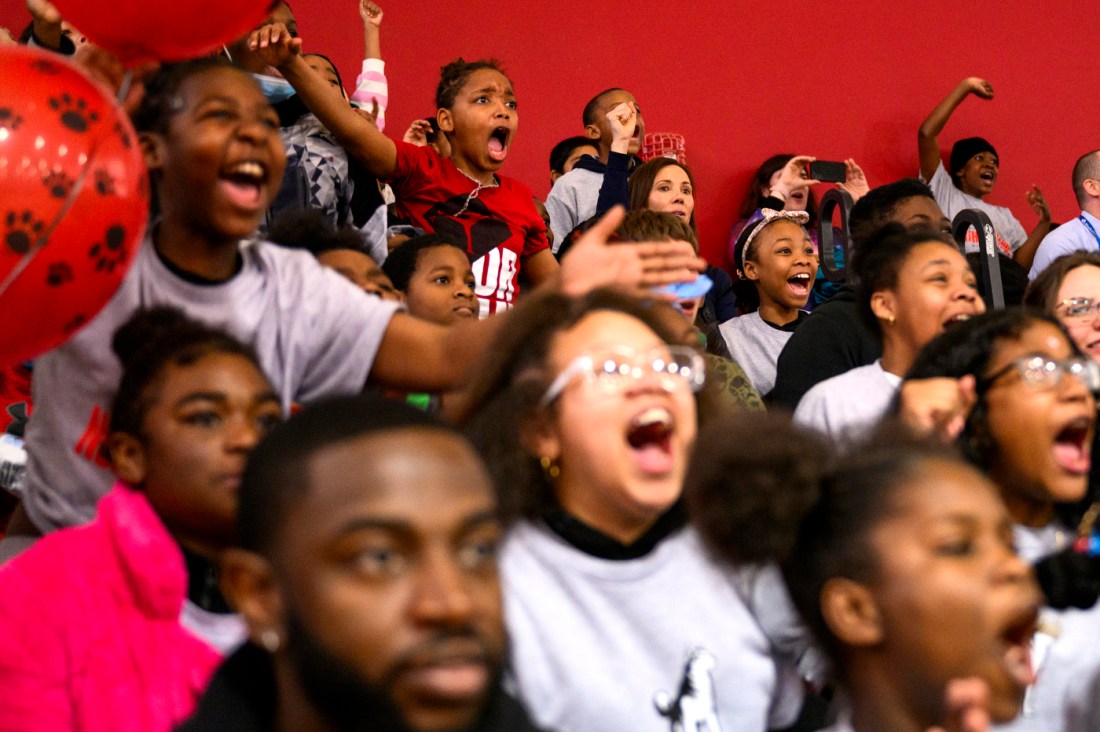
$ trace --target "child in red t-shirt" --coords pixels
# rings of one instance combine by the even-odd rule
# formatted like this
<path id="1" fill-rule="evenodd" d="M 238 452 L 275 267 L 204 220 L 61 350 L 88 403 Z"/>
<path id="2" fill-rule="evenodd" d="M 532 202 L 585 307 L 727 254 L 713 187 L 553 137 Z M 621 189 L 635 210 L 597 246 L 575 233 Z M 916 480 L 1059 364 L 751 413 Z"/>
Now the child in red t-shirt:
<path id="1" fill-rule="evenodd" d="M 495 61 L 454 61 L 444 67 L 436 95 L 438 125 L 451 145 L 451 158 L 444 158 L 432 149 L 391 140 L 354 112 L 343 99 L 312 71 L 300 55 L 300 41 L 291 37 L 275 23 L 253 34 L 250 47 L 284 75 L 305 103 L 353 157 L 372 174 L 391 183 L 398 201 L 397 214 L 426 231 L 444 233 L 465 244 L 475 275 L 482 316 L 509 308 L 518 294 L 517 276 L 522 268 L 526 280 L 535 285 L 556 273 L 557 264 L 549 249 L 544 222 L 534 208 L 531 190 L 520 182 L 496 174 L 505 161 L 519 122 L 513 86 Z"/>

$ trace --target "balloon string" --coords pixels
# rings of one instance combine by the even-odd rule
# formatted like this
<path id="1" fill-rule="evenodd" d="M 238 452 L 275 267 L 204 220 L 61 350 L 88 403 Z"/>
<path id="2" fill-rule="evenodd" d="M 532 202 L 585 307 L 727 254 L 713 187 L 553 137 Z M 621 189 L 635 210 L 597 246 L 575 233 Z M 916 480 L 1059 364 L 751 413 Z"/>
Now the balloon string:
<path id="1" fill-rule="evenodd" d="M 124 101 L 132 86 L 134 78 L 134 74 L 133 69 L 127 69 L 122 79 L 116 99 L 120 104 Z"/>
<path id="2" fill-rule="evenodd" d="M 90 174 L 101 140 L 97 139 L 93 141 L 87 153 L 87 163 L 72 187 L 69 196 L 48 227 L 39 237 L 32 248 L 25 254 L 19 262 L 0 283 L 0 298 L 30 264 L 35 257 L 45 248 L 54 232 L 75 204 L 84 185 Z"/>

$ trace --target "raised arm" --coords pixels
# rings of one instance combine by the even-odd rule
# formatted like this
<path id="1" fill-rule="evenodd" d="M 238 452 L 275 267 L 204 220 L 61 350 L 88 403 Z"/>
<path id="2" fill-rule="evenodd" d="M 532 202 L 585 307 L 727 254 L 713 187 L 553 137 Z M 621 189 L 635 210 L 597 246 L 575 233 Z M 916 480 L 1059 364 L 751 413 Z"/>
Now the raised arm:
<path id="1" fill-rule="evenodd" d="M 973 94 L 983 99 L 989 100 L 993 99 L 993 88 L 988 82 L 978 77 L 969 77 L 961 82 L 937 105 L 922 123 L 918 131 L 918 145 L 921 177 L 926 181 L 930 180 L 941 162 L 940 149 L 937 137 L 942 131 L 953 112 L 969 94 Z"/>
<path id="2" fill-rule="evenodd" d="M 616 205 L 628 206 L 629 146 L 635 132 L 637 124 L 636 108 L 633 102 L 622 102 L 606 114 L 613 136 L 607 166 L 599 194 L 596 213 L 601 215 Z"/>
<path id="3" fill-rule="evenodd" d="M 388 83 L 385 73 L 385 66 L 381 56 L 380 39 L 380 28 L 384 12 L 379 6 L 370 0 L 359 0 L 359 12 L 364 28 L 364 55 L 361 72 L 356 78 L 356 87 L 351 96 L 352 104 L 369 114 L 378 130 L 385 130 L 385 113 L 388 106 Z"/>
<path id="4" fill-rule="evenodd" d="M 62 16 L 53 4 L 46 0 L 27 0 L 27 8 L 32 17 L 33 32 L 35 42 L 42 47 L 56 51 L 72 54 L 72 48 L 70 43 L 68 50 L 63 50 Z"/>
<path id="5" fill-rule="evenodd" d="M 360 0 L 359 11 L 364 27 L 364 59 L 381 59 L 380 36 L 380 27 L 383 16 L 383 11 L 379 6 L 370 0 Z"/>
<path id="6" fill-rule="evenodd" d="M 284 25 L 277 23 L 265 26 L 253 32 L 249 39 L 249 48 L 256 52 L 265 62 L 279 70 L 296 91 L 305 105 L 333 135 L 350 156 L 356 159 L 373 176 L 384 179 L 392 175 L 396 166 L 396 145 L 372 124 L 354 111 L 343 97 L 305 62 L 301 55 L 301 40 L 290 36 Z"/>

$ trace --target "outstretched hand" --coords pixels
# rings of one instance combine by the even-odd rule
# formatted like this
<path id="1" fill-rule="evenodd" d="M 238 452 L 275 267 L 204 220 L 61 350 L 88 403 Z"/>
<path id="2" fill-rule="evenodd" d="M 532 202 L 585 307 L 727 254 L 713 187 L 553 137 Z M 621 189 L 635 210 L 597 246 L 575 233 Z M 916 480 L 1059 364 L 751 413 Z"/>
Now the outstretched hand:
<path id="1" fill-rule="evenodd" d="M 807 165 L 817 159 L 813 156 L 799 155 L 794 157 L 781 169 L 779 179 L 776 184 L 771 187 L 772 194 L 780 194 L 785 200 L 791 193 L 804 188 L 808 188 L 820 182 L 814 179 L 810 179 L 806 170 Z"/>
<path id="2" fill-rule="evenodd" d="M 860 167 L 853 159 L 850 158 L 845 161 L 846 171 L 846 181 L 842 183 L 838 183 L 837 186 L 848 193 L 852 197 L 853 202 L 857 201 L 869 192 L 870 188 L 864 173 Z"/>
<path id="3" fill-rule="evenodd" d="M 302 40 L 291 35 L 283 23 L 273 23 L 261 27 L 250 34 L 247 46 L 271 67 L 279 68 L 301 53 Z"/>
<path id="4" fill-rule="evenodd" d="M 621 244 L 609 244 L 609 239 L 625 216 L 625 209 L 617 205 L 578 239 L 561 262 L 562 291 L 569 296 L 578 296 L 600 287 L 614 287 L 649 297 L 673 300 L 674 295 L 655 293 L 651 289 L 679 282 L 693 282 L 699 273 L 705 270 L 706 262 L 697 256 L 690 242 L 674 241 Z"/>
<path id="5" fill-rule="evenodd" d="M 383 16 L 383 11 L 378 5 L 370 0 L 360 0 L 359 7 L 359 14 L 365 25 L 369 25 L 375 28 L 379 28 L 382 22 Z"/>
<path id="6" fill-rule="evenodd" d="M 1038 216 L 1042 222 L 1051 222 L 1051 212 L 1043 194 L 1037 185 L 1033 184 L 1031 188 L 1025 193 L 1028 203 Z"/>
<path id="7" fill-rule="evenodd" d="M 420 147 L 427 146 L 429 143 L 428 136 L 432 130 L 430 122 L 425 119 L 417 119 L 412 122 L 402 138 L 403 141 Z"/>
<path id="8" fill-rule="evenodd" d="M 979 77 L 969 77 L 960 84 L 966 92 L 987 100 L 992 100 L 994 96 L 993 88 L 989 82 Z"/>

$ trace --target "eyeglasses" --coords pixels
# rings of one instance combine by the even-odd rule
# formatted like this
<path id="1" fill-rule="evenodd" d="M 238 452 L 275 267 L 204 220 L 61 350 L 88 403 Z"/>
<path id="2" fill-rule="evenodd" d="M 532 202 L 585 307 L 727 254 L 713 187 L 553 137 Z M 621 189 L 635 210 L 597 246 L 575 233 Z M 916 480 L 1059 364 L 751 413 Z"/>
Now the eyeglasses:
<path id="1" fill-rule="evenodd" d="M 1055 389 L 1067 374 L 1076 377 L 1091 391 L 1100 391 L 1100 365 L 1090 359 L 1079 357 L 1075 357 L 1059 360 L 1037 355 L 1020 357 L 980 382 L 979 390 L 985 391 L 997 380 L 1015 369 L 1022 382 L 1033 388 L 1040 389 Z"/>
<path id="2" fill-rule="evenodd" d="M 1094 321 L 1100 308 L 1100 301 L 1085 297 L 1074 297 L 1062 301 L 1054 308 L 1060 311 L 1064 318 L 1079 324 L 1085 324 Z"/>
<path id="3" fill-rule="evenodd" d="M 672 391 L 685 385 L 693 392 L 699 391 L 705 382 L 705 365 L 703 357 L 695 350 L 686 346 L 668 345 L 640 353 L 628 348 L 617 348 L 581 355 L 569 363 L 552 382 L 540 400 L 539 406 L 544 407 L 554 402 L 575 377 L 582 376 L 589 382 L 608 390 L 624 389 L 627 384 L 649 375 L 656 375 L 663 390 Z"/>

